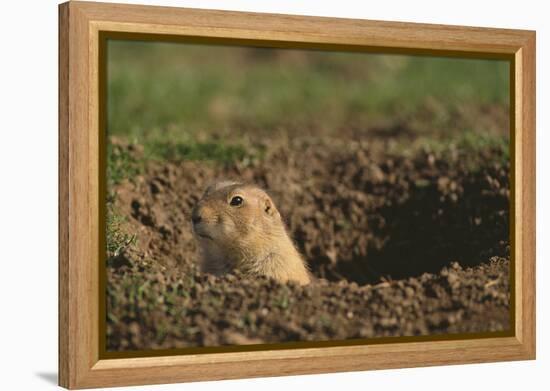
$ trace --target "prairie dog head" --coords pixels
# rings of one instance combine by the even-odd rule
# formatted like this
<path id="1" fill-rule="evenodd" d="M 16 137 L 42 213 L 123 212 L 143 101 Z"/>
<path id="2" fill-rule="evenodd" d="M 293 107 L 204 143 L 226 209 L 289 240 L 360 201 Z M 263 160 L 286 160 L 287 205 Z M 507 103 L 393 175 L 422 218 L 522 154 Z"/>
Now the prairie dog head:
<path id="1" fill-rule="evenodd" d="M 280 282 L 294 281 L 304 285 L 312 280 L 306 264 L 288 235 L 278 210 L 267 193 L 258 187 L 235 182 L 223 181 L 209 186 L 192 212 L 193 231 L 199 243 L 202 254 L 202 271 L 220 275 L 236 269 L 250 276 L 265 276 L 273 278 Z"/>
<path id="2" fill-rule="evenodd" d="M 280 215 L 272 200 L 266 192 L 255 186 L 234 182 L 222 181 L 208 187 L 202 197 L 192 211 L 193 230 L 203 250 L 210 252 L 223 252 L 226 257 L 234 254 L 240 257 L 257 256 L 263 251 L 267 251 L 270 243 L 280 235 L 286 234 Z"/>

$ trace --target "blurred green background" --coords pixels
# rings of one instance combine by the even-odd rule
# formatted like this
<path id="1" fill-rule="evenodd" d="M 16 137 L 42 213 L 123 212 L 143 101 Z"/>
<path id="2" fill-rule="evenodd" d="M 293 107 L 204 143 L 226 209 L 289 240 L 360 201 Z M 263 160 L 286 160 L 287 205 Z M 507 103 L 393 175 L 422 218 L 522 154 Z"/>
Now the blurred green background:
<path id="1" fill-rule="evenodd" d="M 440 138 L 453 137 L 466 131 L 507 137 L 509 116 L 509 62 L 503 61 L 300 50 L 109 40 L 108 48 L 108 134 L 143 144 L 154 142 L 180 143 L 223 137 L 229 142 L 240 137 L 262 137 L 279 133 L 335 136 L 349 133 L 356 137 L 388 133 L 398 138 L 403 128 L 405 133 Z"/>

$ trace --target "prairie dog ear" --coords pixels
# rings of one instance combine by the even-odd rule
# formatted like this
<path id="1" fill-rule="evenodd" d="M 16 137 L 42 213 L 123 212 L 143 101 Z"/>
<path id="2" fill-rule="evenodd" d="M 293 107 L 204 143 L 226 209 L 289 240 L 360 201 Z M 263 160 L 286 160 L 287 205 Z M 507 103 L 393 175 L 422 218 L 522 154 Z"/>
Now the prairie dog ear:
<path id="1" fill-rule="evenodd" d="M 278 215 L 278 212 L 273 202 L 269 197 L 270 196 L 265 195 L 262 200 L 262 205 L 264 212 L 268 215 L 272 217 Z"/>

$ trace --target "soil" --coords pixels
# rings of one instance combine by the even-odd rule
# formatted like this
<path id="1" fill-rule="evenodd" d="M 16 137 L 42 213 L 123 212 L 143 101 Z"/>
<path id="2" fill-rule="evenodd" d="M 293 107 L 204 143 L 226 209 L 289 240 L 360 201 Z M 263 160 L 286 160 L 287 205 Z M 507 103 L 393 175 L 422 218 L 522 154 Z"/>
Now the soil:
<path id="1" fill-rule="evenodd" d="M 290 140 L 268 140 L 254 145 L 260 156 L 223 164 L 186 160 L 167 162 L 149 161 L 139 175 L 116 185 L 115 210 L 125 218 L 124 231 L 136 235 L 137 241 L 116 256 L 108 259 L 107 276 L 107 350 L 152 349 L 300 341 L 501 331 L 510 330 L 509 189 L 509 163 L 502 150 L 490 145 L 473 149 L 452 146 L 442 149 L 402 151 L 384 139 L 355 141 L 298 137 Z M 282 285 L 267 279 L 247 279 L 237 274 L 218 278 L 197 271 L 198 249 L 191 232 L 190 211 L 208 184 L 222 178 L 253 182 L 265 188 L 273 197 L 297 245 L 317 280 L 309 286 Z M 128 151 L 139 159 L 143 153 L 139 147 L 126 145 L 113 140 L 114 146 Z"/>

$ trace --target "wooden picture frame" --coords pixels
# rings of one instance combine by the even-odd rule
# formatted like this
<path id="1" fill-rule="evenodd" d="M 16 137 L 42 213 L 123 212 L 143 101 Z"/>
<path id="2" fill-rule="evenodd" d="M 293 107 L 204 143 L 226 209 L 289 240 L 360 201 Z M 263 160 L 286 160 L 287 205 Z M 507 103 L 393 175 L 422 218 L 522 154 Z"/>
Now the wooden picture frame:
<path id="1" fill-rule="evenodd" d="M 59 376 L 59 385 L 69 388 L 81 388 L 166 383 L 190 381 L 301 374 L 530 359 L 535 359 L 535 33 L 530 31 L 265 14 L 70 1 L 59 6 Z M 509 335 L 487 338 L 439 340 L 401 340 L 394 342 L 322 347 L 126 358 L 105 358 L 100 347 L 101 301 L 99 260 L 104 247 L 100 227 L 102 185 L 101 180 L 103 147 L 100 142 L 102 93 L 99 72 L 104 33 L 155 35 L 161 40 L 182 38 L 230 40 L 243 43 L 267 43 L 271 46 L 318 47 L 407 54 L 431 54 L 460 57 L 478 56 L 511 60 L 512 129 L 512 230 L 513 267 L 512 274 L 513 332 Z"/>

